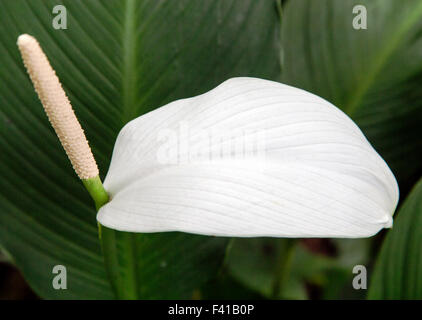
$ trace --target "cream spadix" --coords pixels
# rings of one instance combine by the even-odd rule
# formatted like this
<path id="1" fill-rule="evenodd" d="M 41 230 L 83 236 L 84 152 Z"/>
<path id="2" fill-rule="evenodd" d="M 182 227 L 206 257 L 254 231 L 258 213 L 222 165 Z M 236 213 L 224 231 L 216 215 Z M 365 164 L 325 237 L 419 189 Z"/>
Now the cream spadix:
<path id="1" fill-rule="evenodd" d="M 109 171 L 103 184 L 113 199 L 100 209 L 97 218 L 102 225 L 122 231 L 147 232 L 180 231 L 207 235 L 249 237 L 256 236 L 289 237 L 365 237 L 373 235 L 381 229 L 392 225 L 392 217 L 398 201 L 398 187 L 394 176 L 384 161 L 370 145 L 356 124 L 344 113 L 323 99 L 305 91 L 275 82 L 252 78 L 233 78 L 202 95 L 173 102 L 128 123 L 121 131 L 116 142 Z"/>
<path id="2" fill-rule="evenodd" d="M 77 175 L 83 180 L 91 179 L 97 177 L 99 173 L 98 168 L 82 128 L 73 110 L 69 100 L 65 93 L 55 72 L 49 63 L 48 59 L 35 38 L 27 34 L 23 34 L 18 37 L 17 43 L 23 59 L 25 66 L 46 113 L 65 151 L 68 156 Z"/>

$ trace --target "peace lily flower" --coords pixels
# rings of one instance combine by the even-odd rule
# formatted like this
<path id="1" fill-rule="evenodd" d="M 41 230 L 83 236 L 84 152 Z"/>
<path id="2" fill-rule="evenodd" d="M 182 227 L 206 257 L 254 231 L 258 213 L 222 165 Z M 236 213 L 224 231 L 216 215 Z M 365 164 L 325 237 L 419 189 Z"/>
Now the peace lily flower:
<path id="1" fill-rule="evenodd" d="M 131 121 L 121 130 L 115 145 L 111 164 L 103 185 L 112 199 L 98 210 L 97 220 L 103 225 L 120 231 L 141 232 L 179 231 L 205 235 L 247 237 L 267 236 L 276 237 L 342 237 L 351 238 L 372 236 L 384 227 L 391 227 L 393 214 L 397 204 L 399 191 L 395 178 L 387 165 L 366 139 L 356 124 L 343 112 L 325 100 L 306 91 L 272 81 L 253 78 L 233 78 L 202 95 L 173 102 Z M 74 143 L 79 143 L 75 134 Z"/>

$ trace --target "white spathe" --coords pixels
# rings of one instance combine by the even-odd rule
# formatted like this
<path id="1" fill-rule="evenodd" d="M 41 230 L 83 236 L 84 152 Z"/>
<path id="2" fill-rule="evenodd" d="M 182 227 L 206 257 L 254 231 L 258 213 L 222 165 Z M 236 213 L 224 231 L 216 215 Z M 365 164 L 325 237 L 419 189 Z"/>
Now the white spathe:
<path id="1" fill-rule="evenodd" d="M 392 216 L 397 205 L 399 193 L 396 180 L 386 163 L 371 146 L 355 123 L 339 109 L 323 99 L 303 90 L 275 82 L 253 78 L 233 78 L 202 95 L 173 102 L 129 122 L 121 131 L 116 142 L 109 171 L 104 184 L 112 200 L 100 209 L 97 218 L 102 225 L 121 231 L 140 232 L 180 231 L 198 234 L 241 237 L 269 236 L 274 237 L 339 237 L 352 238 L 372 236 L 381 229 L 392 225 Z"/>

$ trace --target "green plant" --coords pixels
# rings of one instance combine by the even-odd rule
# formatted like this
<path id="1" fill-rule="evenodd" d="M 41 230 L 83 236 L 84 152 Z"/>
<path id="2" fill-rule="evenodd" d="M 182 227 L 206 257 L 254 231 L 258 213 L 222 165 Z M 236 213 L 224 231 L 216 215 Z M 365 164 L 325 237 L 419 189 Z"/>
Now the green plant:
<path id="1" fill-rule="evenodd" d="M 420 39 L 422 7 L 419 1 L 317 1 L 301 0 L 287 1 L 281 10 L 281 1 L 152 1 L 62 1 L 68 11 L 68 30 L 51 29 L 51 11 L 58 1 L 1 1 L 0 38 L 0 151 L 0 244 L 7 250 L 34 290 L 43 298 L 112 299 L 114 295 L 105 271 L 98 235 L 94 209 L 83 187 L 77 179 L 45 116 L 24 70 L 15 44 L 18 34 L 30 33 L 39 39 L 59 76 L 87 135 L 102 174 L 107 171 L 117 133 L 130 120 L 170 101 L 203 93 L 232 76 L 251 76 L 281 81 L 316 93 L 341 108 L 357 122 L 370 141 L 391 167 L 399 181 L 402 200 L 420 176 L 422 144 L 420 122 L 422 116 Z M 275 268 L 268 267 L 277 256 L 272 250 L 268 255 L 261 239 L 246 240 L 236 239 L 223 265 L 229 240 L 181 233 L 131 234 L 105 229 L 103 235 L 113 240 L 104 253 L 115 251 L 116 278 L 121 287 L 114 288 L 120 297 L 137 298 L 188 298 L 201 295 L 206 298 L 212 291 L 205 285 L 211 278 L 230 279 L 218 282 L 219 291 L 237 288 L 233 295 L 246 296 L 251 289 L 267 297 L 305 298 L 304 282 L 324 287 L 324 297 L 341 297 L 342 287 L 350 286 L 351 266 L 368 260 L 371 240 L 340 240 L 335 242 L 340 252 L 336 258 L 316 255 L 299 246 L 293 254 L 289 280 L 279 289 L 282 293 L 272 292 Z M 421 255 L 421 219 L 412 219 L 412 224 L 403 222 L 407 216 L 422 215 L 416 200 L 419 191 L 417 186 L 412 196 L 398 214 L 398 222 L 388 235 L 375 269 L 370 298 L 420 298 L 422 287 L 420 268 Z M 257 281 L 239 253 L 249 241 L 258 256 L 264 254 L 261 281 Z M 353 5 L 364 3 L 368 10 L 368 30 L 355 31 L 351 25 Z M 68 269 L 68 290 L 54 290 L 51 285 L 52 268 L 60 263 Z M 399 277 L 384 265 L 397 258 L 408 270 Z M 363 257 L 358 255 L 344 262 L 343 258 L 346 244 L 356 245 L 359 253 L 367 252 Z M 284 240 L 263 239 L 282 253 Z M 411 289 L 383 292 L 394 282 Z M 406 241 L 394 239 L 403 237 L 406 228 L 412 229 Z M 119 277 L 133 281 L 119 282 Z M 407 245 L 413 250 L 404 252 Z"/>

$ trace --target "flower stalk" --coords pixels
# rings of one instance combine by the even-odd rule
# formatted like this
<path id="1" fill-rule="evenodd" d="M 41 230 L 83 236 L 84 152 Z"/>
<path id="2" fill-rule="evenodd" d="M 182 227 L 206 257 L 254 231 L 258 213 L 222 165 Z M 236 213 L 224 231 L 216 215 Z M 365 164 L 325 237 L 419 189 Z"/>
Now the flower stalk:
<path id="1" fill-rule="evenodd" d="M 87 179 L 83 179 L 82 181 L 85 187 L 91 196 L 95 203 L 96 209 L 97 211 L 105 204 L 109 201 L 109 197 L 103 186 L 103 185 L 99 176 L 97 175 L 96 177 Z"/>

